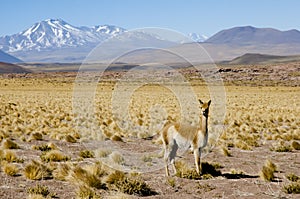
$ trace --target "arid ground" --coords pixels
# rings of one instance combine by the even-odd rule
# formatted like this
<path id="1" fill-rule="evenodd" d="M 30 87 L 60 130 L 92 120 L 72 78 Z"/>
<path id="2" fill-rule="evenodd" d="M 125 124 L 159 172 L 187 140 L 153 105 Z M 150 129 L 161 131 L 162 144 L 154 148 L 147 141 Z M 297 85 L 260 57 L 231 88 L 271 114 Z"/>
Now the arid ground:
<path id="1" fill-rule="evenodd" d="M 181 118 L 180 103 L 171 91 L 157 84 L 148 84 L 138 88 L 133 93 L 128 104 L 128 112 L 130 123 L 122 118 L 122 114 L 114 114 L 111 104 L 118 81 L 126 71 L 107 72 L 98 84 L 93 97 L 94 109 L 91 117 L 89 107 L 81 107 L 74 111 L 74 91 L 76 72 L 42 72 L 27 74 L 2 74 L 0 80 L 0 163 L 0 198 L 22 199 L 27 198 L 175 198 L 299 198 L 300 185 L 300 62 L 263 65 L 228 65 L 220 66 L 219 74 L 223 79 L 226 96 L 226 115 L 224 121 L 217 120 L 215 116 L 219 110 L 214 109 L 213 101 L 209 118 L 209 129 L 210 137 L 208 147 L 202 157 L 203 167 L 203 174 L 199 176 L 195 174 L 193 155 L 189 152 L 182 154 L 176 159 L 179 173 L 167 178 L 163 166 L 163 153 L 159 133 L 164 121 L 177 121 Z M 188 80 L 197 97 L 205 101 L 211 99 L 206 85 L 199 77 L 199 72 L 191 67 L 178 70 Z M 185 118 L 192 124 L 197 124 L 197 118 Z M 111 146 L 128 152 L 124 154 Z M 177 85 L 185 91 L 185 85 Z M 123 168 L 129 168 L 133 171 L 128 172 Z M 222 132 L 215 130 L 221 126 Z"/>

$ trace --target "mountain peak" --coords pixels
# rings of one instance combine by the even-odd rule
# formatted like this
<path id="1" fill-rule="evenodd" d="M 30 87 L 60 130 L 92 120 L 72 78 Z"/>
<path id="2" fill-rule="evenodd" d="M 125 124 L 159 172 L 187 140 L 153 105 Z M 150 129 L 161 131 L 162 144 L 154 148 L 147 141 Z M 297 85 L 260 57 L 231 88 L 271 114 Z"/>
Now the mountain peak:
<path id="1" fill-rule="evenodd" d="M 10 36 L 0 37 L 0 49 L 1 49 L 7 52 L 29 51 L 33 50 L 38 51 L 45 50 L 49 50 L 57 48 L 87 46 L 91 45 L 95 46 L 107 38 L 118 34 L 124 31 L 124 29 L 116 26 L 103 25 L 95 26 L 91 28 L 87 27 L 77 27 L 73 26 L 65 21 L 61 19 L 47 19 L 36 23 L 29 28 L 19 33 Z"/>
<path id="2" fill-rule="evenodd" d="M 196 42 L 204 42 L 208 37 L 207 36 L 196 33 L 189 33 L 187 36 L 191 39 Z"/>
<path id="3" fill-rule="evenodd" d="M 241 26 L 223 30 L 210 37 L 206 42 L 210 43 L 221 44 L 233 44 L 237 45 L 268 44 L 294 43 L 300 43 L 300 32 L 291 30 L 287 31 L 281 31 L 276 29 L 270 28 L 258 28 L 251 26 Z"/>

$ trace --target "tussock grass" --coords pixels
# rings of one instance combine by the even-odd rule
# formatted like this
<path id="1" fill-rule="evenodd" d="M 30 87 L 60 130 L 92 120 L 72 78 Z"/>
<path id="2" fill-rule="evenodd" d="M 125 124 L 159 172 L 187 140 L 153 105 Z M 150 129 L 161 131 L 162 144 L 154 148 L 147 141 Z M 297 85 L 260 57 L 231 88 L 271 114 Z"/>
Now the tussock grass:
<path id="1" fill-rule="evenodd" d="M 54 198 L 56 194 L 57 193 L 54 193 L 50 192 L 47 186 L 37 185 L 34 187 L 32 187 L 27 189 L 27 193 L 33 196 L 35 195 L 39 196 L 39 195 L 45 198 Z"/>
<path id="2" fill-rule="evenodd" d="M 35 140 L 39 140 L 39 141 L 43 140 L 43 135 L 41 133 L 37 132 L 32 134 L 31 135 L 29 139 L 29 141 Z"/>
<path id="3" fill-rule="evenodd" d="M 3 169 L 4 173 L 5 173 L 10 176 L 16 176 L 18 174 L 19 170 L 17 166 L 13 164 L 7 163 L 3 165 Z"/>
<path id="4" fill-rule="evenodd" d="M 104 189 L 106 188 L 105 184 L 102 183 L 100 178 L 99 176 L 92 173 L 88 170 L 85 169 L 78 166 L 75 166 L 70 172 L 70 174 L 68 178 L 70 181 L 76 184 L 78 184 L 82 186 L 86 186 L 93 187 L 97 189 Z"/>
<path id="5" fill-rule="evenodd" d="M 5 149 L 19 149 L 20 148 L 18 144 L 15 142 L 9 139 L 7 139 L 3 141 L 2 144 L 2 148 Z"/>
<path id="6" fill-rule="evenodd" d="M 106 182 L 112 188 L 114 188 L 123 193 L 130 194 L 128 195 L 148 196 L 155 195 L 156 193 L 138 176 L 133 176 L 129 177 L 124 174 L 124 173 L 120 171 L 116 171 L 112 173 L 107 177 Z"/>
<path id="7" fill-rule="evenodd" d="M 237 140 L 235 143 L 235 145 L 236 147 L 241 149 L 244 150 L 252 150 L 252 147 L 248 145 L 245 141 L 241 140 Z"/>
<path id="8" fill-rule="evenodd" d="M 42 161 L 47 162 L 57 162 L 66 161 L 70 160 L 70 157 L 63 154 L 61 151 L 57 150 L 50 150 L 52 151 L 43 152 L 41 156 L 40 157 Z"/>
<path id="9" fill-rule="evenodd" d="M 230 157 L 232 156 L 230 152 L 227 147 L 222 147 L 221 150 L 225 156 Z"/>
<path id="10" fill-rule="evenodd" d="M 35 150 L 46 151 L 54 150 L 58 148 L 57 147 L 56 145 L 52 143 L 47 143 L 49 144 L 43 144 L 36 146 L 38 145 L 34 145 L 32 148 Z"/>
<path id="11" fill-rule="evenodd" d="M 79 156 L 83 158 L 94 158 L 95 156 L 94 152 L 89 150 L 83 150 L 79 152 Z"/>
<path id="12" fill-rule="evenodd" d="M 300 143 L 296 141 L 293 141 L 291 144 L 292 147 L 296 150 L 300 150 Z"/>
<path id="13" fill-rule="evenodd" d="M 265 180 L 266 181 L 273 181 L 275 176 L 274 177 L 274 173 L 277 169 L 276 165 L 270 160 L 267 160 L 263 166 L 261 172 L 260 170 L 260 175 L 261 179 Z"/>
<path id="14" fill-rule="evenodd" d="M 93 175 L 97 176 L 98 177 L 103 177 L 103 176 L 108 174 L 108 172 L 106 166 L 104 166 L 101 162 L 97 162 L 95 163 L 90 165 L 86 165 L 85 164 L 84 169 L 88 171 Z"/>
<path id="15" fill-rule="evenodd" d="M 72 143 L 76 143 L 78 141 L 71 135 L 66 135 L 65 137 L 65 141 Z"/>
<path id="16" fill-rule="evenodd" d="M 124 163 L 125 161 L 123 157 L 119 152 L 115 151 L 113 152 L 112 152 L 109 156 L 112 161 L 117 164 L 121 164 L 120 165 Z"/>
<path id="17" fill-rule="evenodd" d="M 32 162 L 26 165 L 24 169 L 24 174 L 26 178 L 32 180 L 36 180 L 47 179 L 52 177 L 52 171 L 45 165 L 36 161 L 32 160 Z"/>
<path id="18" fill-rule="evenodd" d="M 87 186 L 82 185 L 84 186 L 79 186 L 78 190 L 76 192 L 76 198 L 79 199 L 99 199 L 101 198 L 100 195 L 99 195 L 91 188 Z"/>
<path id="19" fill-rule="evenodd" d="M 197 173 L 195 169 L 191 169 L 185 162 L 181 161 L 177 161 L 176 160 L 175 165 L 177 172 L 175 175 L 178 177 L 182 178 L 193 179 L 201 179 L 201 176 Z"/>
<path id="20" fill-rule="evenodd" d="M 1 161 L 2 160 L 4 160 L 10 163 L 15 162 L 19 163 L 23 163 L 24 161 L 23 159 L 19 159 L 14 151 L 10 150 L 5 150 L 1 155 L 1 151 L 0 154 Z"/>
<path id="21" fill-rule="evenodd" d="M 171 187 L 175 187 L 176 185 L 175 179 L 172 177 L 168 177 L 166 180 L 167 184 L 171 186 Z"/>
<path id="22" fill-rule="evenodd" d="M 177 171 L 176 176 L 178 177 L 190 179 L 209 179 L 215 177 L 213 176 L 217 176 L 221 175 L 221 173 L 218 169 L 222 167 L 221 165 L 217 163 L 215 164 L 211 164 L 207 162 L 201 162 L 202 172 L 202 177 L 197 173 L 195 169 L 190 168 L 187 164 L 182 161 L 177 161 L 175 164 Z"/>
<path id="23" fill-rule="evenodd" d="M 283 191 L 288 194 L 300 194 L 300 181 L 296 182 L 293 182 L 287 185 L 283 186 Z"/>
<path id="24" fill-rule="evenodd" d="M 58 165 L 56 169 L 52 172 L 54 178 L 58 180 L 65 181 L 66 181 L 69 174 L 72 168 L 72 166 L 70 164 L 66 163 L 62 163 Z"/>
<path id="25" fill-rule="evenodd" d="M 287 145 L 280 145 L 270 148 L 271 151 L 282 152 L 291 152 L 292 150 L 291 146 Z"/>
<path id="26" fill-rule="evenodd" d="M 95 152 L 96 157 L 100 158 L 104 158 L 108 156 L 112 153 L 112 151 L 108 149 L 97 149 Z"/>
<path id="27" fill-rule="evenodd" d="M 291 173 L 287 175 L 286 174 L 287 179 L 293 182 L 295 182 L 300 181 L 300 177 L 294 174 L 295 173 Z"/>
<path id="28" fill-rule="evenodd" d="M 120 136 L 116 135 L 113 135 L 109 138 L 113 141 L 116 141 L 123 142 L 123 140 Z"/>

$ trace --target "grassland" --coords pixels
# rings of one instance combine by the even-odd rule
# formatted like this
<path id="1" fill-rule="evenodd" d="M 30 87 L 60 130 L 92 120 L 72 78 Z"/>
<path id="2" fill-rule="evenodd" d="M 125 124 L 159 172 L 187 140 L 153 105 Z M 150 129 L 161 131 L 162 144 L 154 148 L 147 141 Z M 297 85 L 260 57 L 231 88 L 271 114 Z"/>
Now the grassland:
<path id="1" fill-rule="evenodd" d="M 180 117 L 180 105 L 171 91 L 158 85 L 146 85 L 134 91 L 128 106 L 130 118 L 135 128 L 128 128 L 118 116 L 113 115 L 110 105 L 116 81 L 124 72 L 108 72 L 103 81 L 98 84 L 95 96 L 95 113 L 91 121 L 74 113 L 72 105 L 74 84 L 76 73 L 68 72 L 35 73 L 24 75 L 2 75 L 0 81 L 0 139 L 1 143 L 0 154 L 1 169 L 0 198 L 124 198 L 172 198 L 176 197 L 189 198 L 298 198 L 296 193 L 299 188 L 300 154 L 299 148 L 300 140 L 300 110 L 299 63 L 291 63 L 286 69 L 282 65 L 270 66 L 226 66 L 220 72 L 225 81 L 226 99 L 226 116 L 223 126 L 225 130 L 203 157 L 204 175 L 199 177 L 195 175 L 192 155 L 188 153 L 179 158 L 181 164 L 177 165 L 181 173 L 168 179 L 164 175 L 164 169 L 160 168 L 149 172 L 119 172 L 112 168 L 124 168 L 124 166 L 136 166 L 130 157 L 103 145 L 97 147 L 97 142 L 114 142 L 117 146 L 133 153 L 160 150 L 161 146 L 158 134 L 163 120 L 177 121 Z M 205 100 L 209 99 L 209 93 L 203 81 L 195 78 L 193 69 L 185 69 L 181 71 L 191 82 L 192 87 L 198 98 Z M 161 153 L 146 154 L 138 158 L 140 168 L 149 168 L 163 162 Z M 214 135 L 214 127 L 220 123 L 213 117 L 217 110 L 210 112 L 209 131 Z M 191 123 L 196 122 L 197 118 L 190 118 Z M 166 111 L 161 112 L 163 106 Z M 78 123 L 82 127 L 77 129 Z"/>

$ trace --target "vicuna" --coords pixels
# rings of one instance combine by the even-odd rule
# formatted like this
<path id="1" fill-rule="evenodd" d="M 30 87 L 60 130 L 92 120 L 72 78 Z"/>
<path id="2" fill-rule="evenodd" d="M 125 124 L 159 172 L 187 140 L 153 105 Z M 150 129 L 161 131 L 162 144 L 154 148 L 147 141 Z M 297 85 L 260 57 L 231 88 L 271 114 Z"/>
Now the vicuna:
<path id="1" fill-rule="evenodd" d="M 201 150 L 207 145 L 208 135 L 208 120 L 209 108 L 211 103 L 211 99 L 206 103 L 204 103 L 200 100 L 199 100 L 201 108 L 200 122 L 198 127 L 185 124 L 175 123 L 167 123 L 164 127 L 161 134 L 165 152 L 164 156 L 166 175 L 169 176 L 168 160 L 173 166 L 175 174 L 177 173 L 175 165 L 175 158 L 178 148 L 183 148 L 189 145 L 193 151 L 197 173 L 200 175 L 201 173 L 201 163 L 200 165 Z"/>

